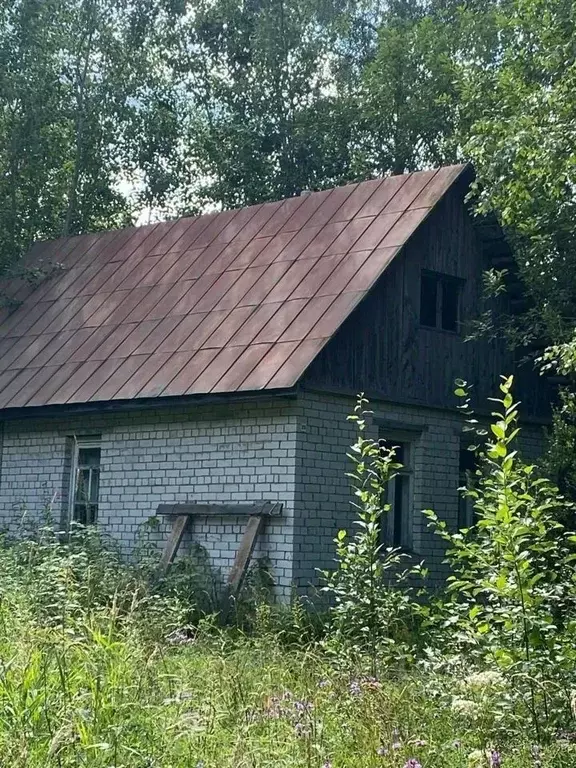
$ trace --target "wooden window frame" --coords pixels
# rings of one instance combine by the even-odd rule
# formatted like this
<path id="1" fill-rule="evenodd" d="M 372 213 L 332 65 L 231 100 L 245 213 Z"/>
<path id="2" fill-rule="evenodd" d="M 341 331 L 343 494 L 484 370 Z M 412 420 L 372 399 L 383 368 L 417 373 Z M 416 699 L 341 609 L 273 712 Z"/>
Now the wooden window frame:
<path id="1" fill-rule="evenodd" d="M 381 427 L 379 431 L 379 438 L 385 440 L 391 447 L 402 446 L 404 455 L 402 461 L 403 467 L 395 471 L 395 475 L 389 482 L 383 503 L 391 506 L 388 512 L 383 513 L 380 530 L 380 543 L 386 548 L 400 549 L 404 552 L 413 553 L 414 517 L 414 455 L 416 434 L 392 433 L 388 430 Z M 399 490 L 399 485 L 402 498 L 399 517 L 396 506 L 396 495 Z M 398 522 L 400 522 L 400 532 L 398 533 Z"/>
<path id="2" fill-rule="evenodd" d="M 98 468 L 100 473 L 102 443 L 100 437 L 92 436 L 93 437 L 78 438 L 74 437 L 70 477 L 69 500 L 69 510 L 68 521 L 70 525 L 73 522 L 80 522 L 76 515 L 76 506 L 79 503 L 76 498 L 78 483 L 78 474 L 81 467 L 79 463 L 79 455 L 81 450 L 86 449 L 98 449 L 100 452 L 100 458 Z M 99 498 L 97 501 L 92 503 L 96 508 L 93 520 L 86 524 L 92 525 L 97 524 L 98 520 L 99 506 Z M 92 478 L 90 474 L 89 485 L 89 490 L 91 487 Z M 86 506 L 90 506 L 91 502 L 86 502 Z"/>
<path id="3" fill-rule="evenodd" d="M 443 273 L 430 270 L 421 269 L 420 289 L 419 323 L 422 328 L 439 331 L 455 335 L 459 335 L 460 331 L 462 311 L 462 289 L 465 281 L 461 278 Z M 423 287 L 423 281 L 425 278 L 430 279 L 435 281 L 435 321 L 434 325 L 424 323 L 422 319 L 423 311 L 422 291 Z M 455 292 L 456 304 L 456 327 L 453 329 L 444 327 L 443 320 L 444 297 L 443 295 L 445 286 L 449 286 L 453 288 Z"/>

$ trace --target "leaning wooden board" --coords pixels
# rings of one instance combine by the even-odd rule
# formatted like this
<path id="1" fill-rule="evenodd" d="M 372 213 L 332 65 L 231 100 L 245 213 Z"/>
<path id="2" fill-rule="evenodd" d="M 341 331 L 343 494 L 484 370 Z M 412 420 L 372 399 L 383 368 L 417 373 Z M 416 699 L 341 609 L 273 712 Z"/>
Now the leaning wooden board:
<path id="1" fill-rule="evenodd" d="M 193 517 L 206 516 L 210 517 L 235 516 L 247 516 L 247 524 L 236 554 L 234 563 L 227 580 L 228 594 L 234 596 L 238 594 L 245 578 L 258 536 L 263 526 L 265 518 L 280 515 L 282 511 L 282 504 L 268 501 L 248 504 L 160 504 L 157 509 L 157 514 L 163 516 L 172 518 L 173 522 L 171 532 L 164 549 L 160 563 L 162 569 L 168 568 L 175 558 L 189 521 Z"/>

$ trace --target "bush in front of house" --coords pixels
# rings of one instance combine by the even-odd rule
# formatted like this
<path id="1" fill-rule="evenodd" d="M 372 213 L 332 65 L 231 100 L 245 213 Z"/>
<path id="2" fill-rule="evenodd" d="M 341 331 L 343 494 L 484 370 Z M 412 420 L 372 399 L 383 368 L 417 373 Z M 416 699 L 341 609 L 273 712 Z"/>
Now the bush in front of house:
<path id="1" fill-rule="evenodd" d="M 469 529 L 453 531 L 430 510 L 425 512 L 434 531 L 445 540 L 451 572 L 445 590 L 424 601 L 414 599 L 409 588 L 402 586 L 410 573 L 399 569 L 403 553 L 380 544 L 379 529 L 390 507 L 385 503 L 386 486 L 399 467 L 392 452 L 365 436 L 366 400 L 360 397 L 354 417 L 360 430 L 351 454 L 354 470 L 351 475 L 358 504 L 357 532 L 350 539 L 343 530 L 336 538 L 337 568 L 325 576 L 326 588 L 334 600 L 329 646 L 342 660 L 353 654 L 355 662 L 382 676 L 397 670 L 398 658 L 418 672 L 424 670 L 441 706 L 450 707 L 466 718 L 485 743 L 526 732 L 528 723 L 537 745 L 553 742 L 560 734 L 576 740 L 576 590 L 574 537 L 560 523 L 567 503 L 547 479 L 539 476 L 534 466 L 523 463 L 515 447 L 519 432 L 519 408 L 512 395 L 513 378 L 502 378 L 488 440 L 470 411 L 466 385 L 461 382 L 456 393 L 464 399 L 463 410 L 468 414 L 468 428 L 478 433 L 477 467 L 472 486 L 460 490 L 473 500 L 475 519 Z M 418 627 L 411 637 L 401 630 Z"/>
<path id="2" fill-rule="evenodd" d="M 368 402 L 361 394 L 353 413 L 347 418 L 356 424 L 358 435 L 348 455 L 352 465 L 351 478 L 355 498 L 353 505 L 356 511 L 355 530 L 352 536 L 341 529 L 334 540 L 337 566 L 334 570 L 319 572 L 323 582 L 322 591 L 331 597 L 332 603 L 324 646 L 339 661 L 353 667 L 367 662 L 373 676 L 381 664 L 404 663 L 414 656 L 414 621 L 418 613 L 410 578 L 423 575 L 422 565 L 404 566 L 408 556 L 400 548 L 386 545 L 381 535 L 384 518 L 391 511 L 386 499 L 386 490 L 389 482 L 402 466 L 397 460 L 394 447 L 387 447 L 384 443 L 366 436 L 367 423 L 371 413 L 367 408 Z"/>

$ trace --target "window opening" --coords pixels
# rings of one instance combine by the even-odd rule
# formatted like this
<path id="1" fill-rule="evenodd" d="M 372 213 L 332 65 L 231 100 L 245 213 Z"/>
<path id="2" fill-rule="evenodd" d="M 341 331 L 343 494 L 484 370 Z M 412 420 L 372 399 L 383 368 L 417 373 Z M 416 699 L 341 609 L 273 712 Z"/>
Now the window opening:
<path id="1" fill-rule="evenodd" d="M 97 521 L 98 513 L 101 449 L 99 440 L 76 440 L 73 461 L 71 499 L 72 497 L 72 520 L 87 526 L 93 524 Z"/>
<path id="2" fill-rule="evenodd" d="M 421 275 L 420 316 L 420 325 L 457 333 L 460 320 L 459 316 L 460 292 L 462 281 L 457 278 L 442 274 L 423 271 Z"/>
<path id="3" fill-rule="evenodd" d="M 383 515 L 381 529 L 381 541 L 387 547 L 402 548 L 408 550 L 412 550 L 412 530 L 413 526 L 412 513 L 412 446 L 409 442 L 396 440 L 389 438 L 380 438 L 380 445 L 385 448 L 395 448 L 395 461 L 403 465 L 389 482 L 387 488 L 384 502 L 390 506 L 389 511 Z"/>

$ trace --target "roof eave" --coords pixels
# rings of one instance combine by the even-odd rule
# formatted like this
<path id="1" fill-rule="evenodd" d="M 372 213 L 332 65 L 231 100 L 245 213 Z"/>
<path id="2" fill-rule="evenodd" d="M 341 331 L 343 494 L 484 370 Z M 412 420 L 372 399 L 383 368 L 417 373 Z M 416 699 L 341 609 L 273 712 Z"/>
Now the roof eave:
<path id="1" fill-rule="evenodd" d="M 55 419 L 80 415 L 101 415 L 112 413 L 147 412 L 183 408 L 202 405 L 248 402 L 259 402 L 272 399 L 294 399 L 297 394 L 297 386 L 286 388 L 201 394 L 166 397 L 100 401 L 83 403 L 61 404 L 0 409 L 0 422 L 20 420 Z"/>

